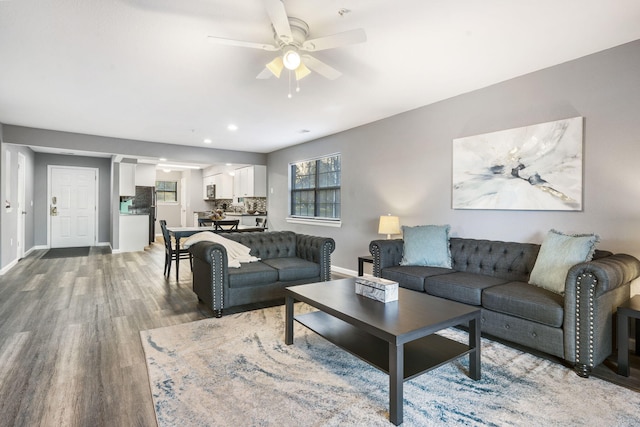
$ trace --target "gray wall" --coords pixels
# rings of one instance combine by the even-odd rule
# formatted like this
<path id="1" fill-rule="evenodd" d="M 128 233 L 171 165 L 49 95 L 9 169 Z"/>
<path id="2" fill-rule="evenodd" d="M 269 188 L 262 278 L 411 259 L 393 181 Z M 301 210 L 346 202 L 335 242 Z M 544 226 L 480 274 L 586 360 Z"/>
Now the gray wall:
<path id="1" fill-rule="evenodd" d="M 98 217 L 98 243 L 109 243 L 111 236 L 111 159 L 107 158 L 62 155 L 42 153 L 35 153 L 35 182 L 36 182 L 34 198 L 35 222 L 35 246 L 42 246 L 47 245 L 48 202 L 47 197 L 48 167 L 49 165 L 97 168 L 99 172 Z"/>
<path id="2" fill-rule="evenodd" d="M 638 164 L 640 155 L 640 40 L 631 43 L 469 93 L 367 125 L 301 145 L 271 153 L 268 157 L 268 185 L 273 192 L 268 199 L 270 229 L 285 229 L 333 237 L 338 245 L 331 262 L 336 266 L 356 271 L 357 256 L 367 254 L 370 240 L 384 237 L 377 234 L 378 216 L 389 213 L 400 215 L 401 225 L 436 224 L 451 224 L 453 236 L 539 243 L 551 227 L 566 232 L 597 232 L 601 237 L 600 248 L 640 256 L 640 180 Z M 567 118 L 585 116 L 584 149 L 583 212 L 468 210 L 453 210 L 451 206 L 452 142 L 455 138 Z M 287 163 L 334 152 L 342 152 L 342 229 L 286 223 L 288 190 Z"/>

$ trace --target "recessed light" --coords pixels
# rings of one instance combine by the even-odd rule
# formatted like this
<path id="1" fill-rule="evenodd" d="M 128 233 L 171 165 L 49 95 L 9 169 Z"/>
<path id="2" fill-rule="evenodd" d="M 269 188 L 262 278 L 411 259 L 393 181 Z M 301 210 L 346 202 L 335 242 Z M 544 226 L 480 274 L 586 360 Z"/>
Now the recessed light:
<path id="1" fill-rule="evenodd" d="M 212 140 L 208 138 L 207 138 L 202 141 L 206 144 L 211 144 L 212 142 Z"/>
<path id="2" fill-rule="evenodd" d="M 232 163 L 227 163 L 224 165 L 228 166 L 232 166 Z"/>
<path id="3" fill-rule="evenodd" d="M 228 130 L 230 131 L 234 131 L 238 130 L 238 126 L 234 124 L 229 124 L 227 127 Z"/>
<path id="4" fill-rule="evenodd" d="M 165 158 L 159 158 L 159 161 L 164 162 L 168 160 Z"/>

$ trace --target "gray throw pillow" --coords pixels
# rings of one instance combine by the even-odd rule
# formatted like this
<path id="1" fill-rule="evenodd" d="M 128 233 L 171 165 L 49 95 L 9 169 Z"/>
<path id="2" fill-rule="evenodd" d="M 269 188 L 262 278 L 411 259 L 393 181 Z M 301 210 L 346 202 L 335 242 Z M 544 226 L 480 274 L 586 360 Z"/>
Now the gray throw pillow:
<path id="1" fill-rule="evenodd" d="M 539 253 L 530 276 L 529 283 L 546 289 L 559 294 L 564 294 L 566 279 L 569 269 L 574 265 L 583 262 L 591 260 L 595 251 L 596 245 L 599 240 L 598 235 L 592 234 L 567 235 L 555 230 L 550 230 L 542 243 Z"/>
<path id="2" fill-rule="evenodd" d="M 403 257 L 401 265 L 427 266 L 436 267 L 451 268 L 452 264 L 449 242 L 449 225 L 427 225 L 411 227 L 402 226 L 404 246 Z"/>

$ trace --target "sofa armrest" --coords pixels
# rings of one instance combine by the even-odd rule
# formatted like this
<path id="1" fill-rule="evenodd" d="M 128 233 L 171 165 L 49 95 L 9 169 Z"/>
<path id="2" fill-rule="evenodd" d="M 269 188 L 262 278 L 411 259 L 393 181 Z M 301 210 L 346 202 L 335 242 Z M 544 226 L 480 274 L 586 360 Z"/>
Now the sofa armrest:
<path id="1" fill-rule="evenodd" d="M 568 272 L 566 285 L 571 286 L 572 283 L 577 283 L 581 277 L 593 277 L 593 288 L 594 296 L 597 297 L 604 293 L 630 282 L 636 278 L 640 277 L 640 261 L 631 255 L 623 254 L 617 254 L 601 258 L 588 262 L 581 263 L 574 266 Z"/>
<path id="2" fill-rule="evenodd" d="M 220 244 L 212 242 L 200 242 L 188 248 L 193 257 L 192 285 L 194 291 L 200 300 L 207 304 L 215 313 L 219 318 L 225 305 L 226 297 L 226 292 L 229 283 L 228 262 L 227 252 L 224 246 Z"/>
<path id="3" fill-rule="evenodd" d="M 387 240 L 375 240 L 370 242 L 369 249 L 370 252 L 373 257 L 373 275 L 377 277 L 381 277 L 381 270 L 388 267 L 399 265 L 402 259 L 404 243 L 402 239 L 389 239 Z"/>
<path id="4" fill-rule="evenodd" d="M 573 266 L 568 272 L 565 287 L 564 317 L 565 347 L 565 359 L 576 363 L 577 371 L 580 375 L 587 376 L 592 368 L 602 362 L 613 351 L 613 317 L 617 307 L 630 298 L 630 282 L 640 276 L 640 261 L 634 257 L 626 254 L 616 254 Z"/>
<path id="5" fill-rule="evenodd" d="M 320 275 L 321 281 L 326 281 L 331 280 L 331 254 L 335 249 L 335 242 L 332 238 L 313 236 L 301 234 L 296 234 L 296 256 L 299 258 L 316 263 L 320 265 Z"/>

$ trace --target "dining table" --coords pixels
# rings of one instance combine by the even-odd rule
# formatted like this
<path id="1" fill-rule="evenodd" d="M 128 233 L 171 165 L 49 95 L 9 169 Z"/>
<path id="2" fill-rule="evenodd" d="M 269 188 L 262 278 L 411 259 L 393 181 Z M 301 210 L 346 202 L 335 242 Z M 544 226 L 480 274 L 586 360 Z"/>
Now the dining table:
<path id="1" fill-rule="evenodd" d="M 185 238 L 197 233 L 209 231 L 217 234 L 226 232 L 230 233 L 247 232 L 265 232 L 265 227 L 247 226 L 239 225 L 237 230 L 216 230 L 215 227 L 167 227 L 167 230 L 171 236 L 175 239 L 176 243 L 176 247 L 180 247 L 180 239 Z"/>

